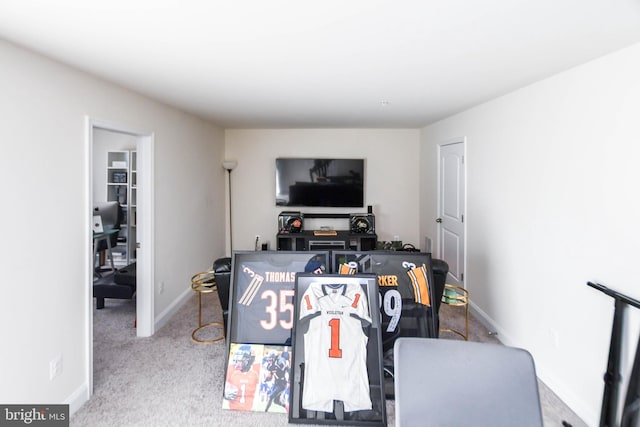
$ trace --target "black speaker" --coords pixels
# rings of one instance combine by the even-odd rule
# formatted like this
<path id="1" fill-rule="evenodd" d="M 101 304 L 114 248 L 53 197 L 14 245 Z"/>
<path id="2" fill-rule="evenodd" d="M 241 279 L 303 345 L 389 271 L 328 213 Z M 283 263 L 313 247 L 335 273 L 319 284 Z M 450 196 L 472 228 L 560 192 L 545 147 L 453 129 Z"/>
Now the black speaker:
<path id="1" fill-rule="evenodd" d="M 370 213 L 366 214 L 350 214 L 350 229 L 352 233 L 361 234 L 375 234 L 375 216 Z"/>
<path id="2" fill-rule="evenodd" d="M 278 218 L 279 233 L 300 233 L 303 229 L 303 215 L 299 212 L 281 212 Z"/>

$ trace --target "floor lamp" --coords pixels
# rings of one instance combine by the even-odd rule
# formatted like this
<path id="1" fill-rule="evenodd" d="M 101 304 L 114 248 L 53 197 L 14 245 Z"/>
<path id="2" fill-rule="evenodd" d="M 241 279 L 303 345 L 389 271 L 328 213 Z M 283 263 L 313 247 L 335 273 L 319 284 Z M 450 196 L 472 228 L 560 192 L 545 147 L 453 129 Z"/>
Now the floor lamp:
<path id="1" fill-rule="evenodd" d="M 228 160 L 223 162 L 222 164 L 224 168 L 228 173 L 228 199 L 229 207 L 228 211 L 229 215 L 229 238 L 230 246 L 229 244 L 230 251 L 230 255 L 232 255 L 233 248 L 232 241 L 232 211 L 231 200 L 232 202 L 231 193 L 231 172 L 237 165 L 237 161 L 232 160 Z"/>

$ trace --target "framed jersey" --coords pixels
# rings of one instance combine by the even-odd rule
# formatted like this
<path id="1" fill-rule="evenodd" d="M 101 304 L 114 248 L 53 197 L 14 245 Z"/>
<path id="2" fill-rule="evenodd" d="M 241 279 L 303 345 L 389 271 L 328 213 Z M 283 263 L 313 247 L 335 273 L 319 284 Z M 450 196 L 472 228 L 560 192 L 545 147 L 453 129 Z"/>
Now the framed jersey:
<path id="1" fill-rule="evenodd" d="M 377 279 L 373 274 L 352 274 L 348 275 L 328 274 L 319 275 L 301 274 L 296 276 L 295 293 L 295 319 L 293 333 L 293 356 L 291 370 L 291 394 L 289 418 L 292 423 L 386 426 L 386 409 L 382 366 L 381 323 L 377 308 L 379 303 Z"/>
<path id="2" fill-rule="evenodd" d="M 301 273 L 322 273 L 328 270 L 329 260 L 329 252 L 252 251 L 242 252 L 233 252 L 229 311 L 229 322 L 227 334 L 227 342 L 255 343 L 277 345 L 291 345 L 291 335 L 294 318 L 293 294 L 296 276 Z"/>
<path id="3" fill-rule="evenodd" d="M 396 338 L 403 336 L 437 337 L 437 311 L 431 307 L 434 300 L 433 277 L 431 266 L 431 253 L 397 251 L 370 251 L 366 252 L 346 251 L 332 251 L 332 258 L 333 271 L 341 274 L 362 273 L 374 273 L 377 278 L 381 303 L 383 351 L 391 350 Z"/>

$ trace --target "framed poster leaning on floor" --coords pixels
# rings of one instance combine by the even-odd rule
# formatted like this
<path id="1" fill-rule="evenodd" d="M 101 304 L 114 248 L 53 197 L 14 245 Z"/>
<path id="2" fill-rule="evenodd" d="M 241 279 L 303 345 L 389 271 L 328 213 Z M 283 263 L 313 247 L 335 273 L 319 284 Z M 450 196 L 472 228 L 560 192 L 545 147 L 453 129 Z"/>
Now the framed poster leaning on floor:
<path id="1" fill-rule="evenodd" d="M 371 274 L 340 275 L 334 274 L 315 275 L 301 274 L 296 276 L 295 293 L 295 318 L 293 332 L 293 352 L 289 422 L 296 423 L 386 426 L 386 413 L 382 366 L 381 324 L 379 310 L 379 294 L 376 276 Z"/>
<path id="2" fill-rule="evenodd" d="M 222 408 L 232 410 L 286 413 L 289 409 L 291 345 L 291 337 L 294 320 L 294 285 L 297 274 L 306 273 L 321 274 L 328 269 L 328 252 L 303 252 L 241 251 L 233 253 L 229 295 L 229 322 L 227 334 L 227 358 Z"/>

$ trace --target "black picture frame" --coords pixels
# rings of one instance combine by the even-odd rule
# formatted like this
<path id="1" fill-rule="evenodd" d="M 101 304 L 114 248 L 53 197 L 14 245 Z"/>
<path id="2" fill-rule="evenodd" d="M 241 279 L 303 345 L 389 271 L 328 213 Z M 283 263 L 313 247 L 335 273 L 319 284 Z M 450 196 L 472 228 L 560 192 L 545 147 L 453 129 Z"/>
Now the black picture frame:
<path id="1" fill-rule="evenodd" d="M 381 312 L 383 319 L 383 351 L 388 351 L 392 349 L 395 341 L 399 336 L 438 338 L 437 328 L 438 322 L 435 308 L 435 293 L 432 266 L 432 254 L 424 252 L 394 251 L 345 251 L 331 251 L 331 266 L 333 274 L 339 272 L 341 264 L 350 263 L 356 273 L 371 273 L 377 276 L 382 301 Z M 428 298 L 419 303 L 412 285 L 411 277 L 406 273 L 412 268 L 421 266 L 425 265 L 428 291 Z M 398 328 L 385 328 L 393 320 L 385 311 L 386 307 L 393 306 L 394 302 L 388 297 L 396 295 L 394 291 L 398 291 L 402 304 Z"/>
<path id="2" fill-rule="evenodd" d="M 279 345 L 291 345 L 294 305 L 293 298 L 295 279 L 298 274 L 307 272 L 317 274 L 329 271 L 329 251 L 235 251 L 232 255 L 229 302 L 227 341 L 237 343 Z M 274 312 L 268 309 L 269 304 L 276 304 L 276 318 L 273 317 Z"/>
<path id="3" fill-rule="evenodd" d="M 313 275 L 308 273 L 296 276 L 295 293 L 295 319 L 293 331 L 293 350 L 291 372 L 291 381 L 289 423 L 369 426 L 386 426 L 387 422 L 385 389 L 382 365 L 382 349 L 380 329 L 381 325 L 377 309 L 379 304 L 377 280 L 374 274 L 359 274 L 346 276 L 334 274 Z M 305 380 L 306 369 L 311 369 L 306 358 L 307 354 L 305 335 L 309 333 L 310 320 L 306 316 L 301 321 L 301 305 L 306 292 L 311 286 L 328 285 L 359 287 L 365 295 L 371 322 L 365 322 L 362 332 L 366 337 L 366 367 L 371 409 L 346 411 L 344 402 L 335 401 L 331 412 L 305 409 L 303 403 L 304 388 L 311 386 Z M 344 385 L 331 383 L 334 379 L 329 379 L 329 387 L 322 387 L 322 390 L 331 390 L 331 385 L 337 390 L 343 389 Z M 345 379 L 351 382 L 355 376 L 351 375 Z M 308 353 L 317 354 L 314 350 L 309 350 Z M 318 321 L 327 320 L 321 316 Z"/>
<path id="4" fill-rule="evenodd" d="M 382 323 L 381 329 L 386 393 L 387 398 L 394 398 L 393 351 L 395 341 L 401 337 L 417 337 L 438 338 L 438 315 L 435 298 L 436 294 L 432 268 L 432 253 L 401 251 L 348 251 L 331 251 L 332 272 L 339 272 L 342 264 L 347 264 L 346 270 L 376 274 L 381 299 L 380 312 Z M 425 268 L 415 272 L 419 275 L 424 274 L 428 288 L 428 301 L 419 302 L 415 290 L 416 274 L 408 275 L 409 270 L 423 264 Z"/>

